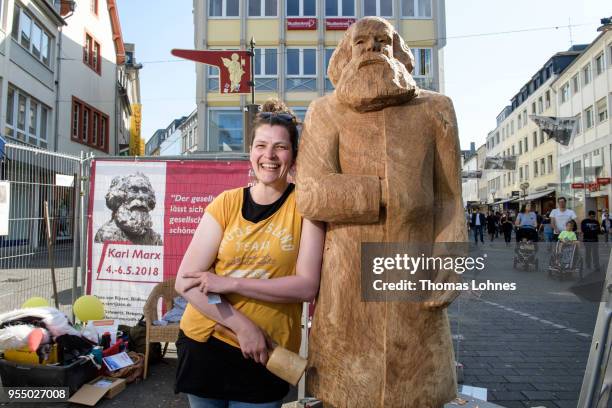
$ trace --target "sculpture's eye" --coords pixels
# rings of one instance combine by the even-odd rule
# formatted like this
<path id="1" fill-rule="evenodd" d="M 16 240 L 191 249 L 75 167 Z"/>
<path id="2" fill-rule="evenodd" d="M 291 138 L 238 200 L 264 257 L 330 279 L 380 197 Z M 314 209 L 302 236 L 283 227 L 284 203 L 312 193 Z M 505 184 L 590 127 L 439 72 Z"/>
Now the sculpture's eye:
<path id="1" fill-rule="evenodd" d="M 355 42 L 356 45 L 360 45 L 364 43 L 365 42 L 361 39 L 357 40 Z"/>

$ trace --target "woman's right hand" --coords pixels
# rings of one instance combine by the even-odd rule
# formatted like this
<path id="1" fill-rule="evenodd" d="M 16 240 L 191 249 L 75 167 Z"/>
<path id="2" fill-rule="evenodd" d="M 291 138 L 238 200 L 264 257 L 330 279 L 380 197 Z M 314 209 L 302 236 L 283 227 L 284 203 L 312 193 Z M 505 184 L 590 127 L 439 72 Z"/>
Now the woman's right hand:
<path id="1" fill-rule="evenodd" d="M 244 325 L 235 332 L 243 355 L 246 358 L 252 358 L 255 362 L 263 364 L 265 366 L 269 358 L 268 349 L 268 342 L 265 333 L 257 326 L 251 322 Z"/>

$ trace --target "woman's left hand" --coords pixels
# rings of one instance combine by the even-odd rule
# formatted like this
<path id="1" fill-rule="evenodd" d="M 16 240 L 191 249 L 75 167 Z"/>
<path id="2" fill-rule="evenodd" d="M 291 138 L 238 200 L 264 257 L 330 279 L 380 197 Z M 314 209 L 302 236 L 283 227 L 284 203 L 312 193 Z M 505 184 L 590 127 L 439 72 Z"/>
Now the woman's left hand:
<path id="1" fill-rule="evenodd" d="M 198 286 L 200 291 L 205 294 L 212 293 L 224 294 L 232 292 L 232 278 L 223 277 L 208 271 L 203 272 L 201 271 L 197 271 L 183 274 L 184 277 L 194 279 L 190 286 L 193 287 Z"/>

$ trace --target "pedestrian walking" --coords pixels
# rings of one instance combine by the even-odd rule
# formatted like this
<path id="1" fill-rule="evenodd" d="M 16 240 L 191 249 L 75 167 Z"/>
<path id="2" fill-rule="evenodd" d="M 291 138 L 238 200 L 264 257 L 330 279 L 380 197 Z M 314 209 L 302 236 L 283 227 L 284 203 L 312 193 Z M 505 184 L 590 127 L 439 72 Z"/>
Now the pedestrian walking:
<path id="1" fill-rule="evenodd" d="M 480 208 L 475 208 L 472 214 L 471 221 L 470 225 L 474 235 L 475 244 L 479 243 L 478 242 L 478 238 L 480 238 L 480 242 L 484 244 L 483 233 L 483 229 L 485 225 L 486 221 L 486 216 L 481 212 Z"/>
<path id="2" fill-rule="evenodd" d="M 531 210 L 531 204 L 527 203 L 522 206 L 520 211 L 515 222 L 515 224 L 518 228 L 516 236 L 516 241 L 519 242 L 524 238 L 530 241 L 534 242 L 538 242 L 537 229 L 537 218 L 536 213 Z"/>
<path id="3" fill-rule="evenodd" d="M 501 230 L 501 215 L 499 211 L 497 211 L 496 213 L 495 211 L 496 225 L 495 234 L 495 238 L 498 238 L 500 234 Z"/>
<path id="4" fill-rule="evenodd" d="M 567 201 L 565 197 L 559 197 L 557 201 L 558 205 L 557 208 L 552 211 L 550 216 L 551 218 L 551 224 L 553 225 L 554 235 L 555 242 L 558 238 L 558 237 L 561 232 L 566 230 L 567 225 L 568 221 L 576 219 L 576 215 L 574 211 L 570 209 L 566 208 Z"/>
<path id="5" fill-rule="evenodd" d="M 504 236 L 504 240 L 506 244 L 506 247 L 510 245 L 513 226 L 512 220 L 509 214 L 507 212 L 502 215 L 501 220 L 500 222 L 502 231 Z"/>
<path id="6" fill-rule="evenodd" d="M 497 228 L 497 219 L 495 215 L 492 211 L 489 211 L 489 214 L 488 214 L 486 223 L 487 227 L 487 231 L 491 242 L 493 242 L 496 234 Z"/>
<path id="7" fill-rule="evenodd" d="M 603 210 L 601 225 L 601 229 L 604 235 L 605 242 L 612 242 L 612 218 L 611 220 L 607 209 Z"/>
<path id="8" fill-rule="evenodd" d="M 597 220 L 595 211 L 591 210 L 588 213 L 588 218 L 585 218 L 581 223 L 582 240 L 584 244 L 585 250 L 586 264 L 587 268 L 597 272 L 600 268 L 599 262 L 598 235 L 601 229 L 599 221 Z"/>

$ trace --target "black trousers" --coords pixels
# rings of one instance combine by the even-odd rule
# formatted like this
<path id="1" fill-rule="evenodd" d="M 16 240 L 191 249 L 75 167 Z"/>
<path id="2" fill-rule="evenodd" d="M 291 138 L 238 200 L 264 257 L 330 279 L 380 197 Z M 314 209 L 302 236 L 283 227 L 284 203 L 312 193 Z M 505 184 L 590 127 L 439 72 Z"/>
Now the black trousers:
<path id="1" fill-rule="evenodd" d="M 599 262 L 599 253 L 598 242 L 584 242 L 586 259 L 585 261 L 587 269 L 599 270 L 600 267 Z"/>

